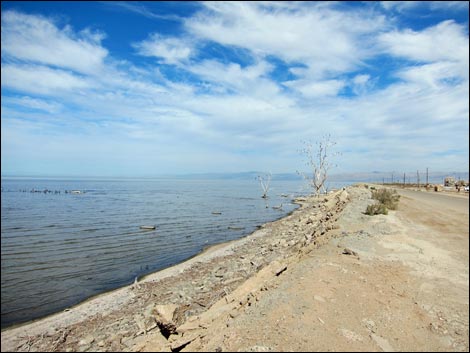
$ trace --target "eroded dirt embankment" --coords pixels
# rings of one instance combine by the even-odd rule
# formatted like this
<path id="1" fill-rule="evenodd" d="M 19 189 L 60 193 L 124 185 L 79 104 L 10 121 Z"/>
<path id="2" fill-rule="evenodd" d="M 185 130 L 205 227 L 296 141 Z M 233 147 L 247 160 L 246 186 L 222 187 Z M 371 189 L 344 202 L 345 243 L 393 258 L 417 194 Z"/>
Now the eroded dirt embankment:
<path id="1" fill-rule="evenodd" d="M 186 329 L 186 341 L 180 339 L 180 343 L 189 342 L 181 351 L 469 351 L 469 271 L 468 240 L 469 234 L 468 207 L 451 207 L 451 201 L 430 195 L 432 201 L 423 200 L 420 194 L 403 193 L 398 210 L 385 215 L 370 217 L 362 213 L 371 201 L 365 188 L 348 189 L 352 200 L 346 207 L 337 222 L 341 236 L 331 238 L 328 244 L 312 252 L 304 251 L 298 256 L 287 259 L 282 263 L 286 268 L 278 277 L 268 274 L 277 272 L 278 265 L 267 267 L 225 299 L 181 329 Z M 157 346 L 150 341 L 142 349 L 146 350 Z"/>

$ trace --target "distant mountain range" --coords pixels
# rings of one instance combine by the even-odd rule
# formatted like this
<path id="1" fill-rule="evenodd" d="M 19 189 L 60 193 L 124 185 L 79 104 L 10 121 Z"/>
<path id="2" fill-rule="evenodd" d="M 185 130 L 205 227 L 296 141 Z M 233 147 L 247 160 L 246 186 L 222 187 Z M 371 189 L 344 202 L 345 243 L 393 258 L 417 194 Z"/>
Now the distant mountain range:
<path id="1" fill-rule="evenodd" d="M 403 182 L 403 173 L 374 171 L 372 172 L 348 173 L 332 174 L 327 179 L 332 182 L 391 182 L 393 177 L 393 182 Z M 259 175 L 263 176 L 267 174 L 266 172 L 248 171 L 250 172 L 230 173 L 212 173 L 192 174 L 172 176 L 167 177 L 179 179 L 211 179 L 234 180 L 241 180 L 256 179 Z M 445 177 L 452 176 L 457 180 L 461 179 L 469 181 L 469 172 L 428 172 L 428 182 L 433 183 L 443 183 Z M 301 180 L 304 178 L 296 173 L 277 173 L 272 175 L 272 180 Z M 417 180 L 417 172 L 405 172 L 405 178 L 407 183 L 415 183 Z M 420 171 L 420 183 L 426 183 L 426 171 Z"/>
<path id="2" fill-rule="evenodd" d="M 244 180 L 257 179 L 258 176 L 265 176 L 267 172 L 251 171 L 246 172 L 230 173 L 200 173 L 169 175 L 160 175 L 144 177 L 116 177 L 94 176 L 24 176 L 2 175 L 2 178 L 49 179 L 74 179 L 78 180 L 82 179 L 86 180 L 95 179 L 109 180 L 120 179 L 142 179 L 146 180 L 153 179 L 175 179 L 198 180 L 207 179 L 230 180 Z M 384 182 L 388 183 L 392 182 L 403 182 L 403 173 L 393 172 L 388 172 L 375 171 L 371 172 L 347 173 L 330 174 L 328 181 L 332 182 L 373 182 L 380 183 Z M 461 179 L 469 181 L 469 172 L 452 172 L 429 172 L 427 180 L 431 183 L 443 183 L 445 177 L 450 176 L 457 180 Z M 272 175 L 272 181 L 293 180 L 301 180 L 304 178 L 296 173 L 276 173 Z M 406 183 L 417 183 L 417 172 L 405 172 Z M 420 183 L 426 183 L 426 171 L 420 171 Z"/>

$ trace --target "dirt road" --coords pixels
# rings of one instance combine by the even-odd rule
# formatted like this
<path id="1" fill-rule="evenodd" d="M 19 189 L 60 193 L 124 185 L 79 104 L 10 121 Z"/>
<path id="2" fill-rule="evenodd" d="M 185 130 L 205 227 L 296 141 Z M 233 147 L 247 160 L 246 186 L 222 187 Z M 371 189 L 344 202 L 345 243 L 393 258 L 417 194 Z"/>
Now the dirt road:
<path id="1" fill-rule="evenodd" d="M 456 193 L 449 194 L 447 193 L 439 193 L 433 192 L 417 191 L 402 189 L 397 189 L 400 195 L 410 198 L 416 202 L 420 202 L 421 205 L 426 205 L 431 207 L 438 208 L 444 207 L 447 209 L 456 211 L 465 215 L 465 212 L 468 216 L 469 208 L 469 197 L 468 193 L 461 192 L 460 194 Z"/>
<path id="2" fill-rule="evenodd" d="M 338 237 L 321 248 L 285 262 L 288 269 L 278 276 L 267 276 L 263 272 L 241 287 L 232 296 L 192 321 L 187 345 L 182 351 L 416 351 L 468 351 L 469 347 L 469 247 L 468 198 L 459 198 L 445 195 L 403 190 L 398 210 L 385 215 L 369 217 L 362 213 L 371 201 L 368 191 L 357 189 L 351 191 L 354 201 L 347 206 L 338 222 Z M 142 350 L 155 348 L 150 342 Z"/>

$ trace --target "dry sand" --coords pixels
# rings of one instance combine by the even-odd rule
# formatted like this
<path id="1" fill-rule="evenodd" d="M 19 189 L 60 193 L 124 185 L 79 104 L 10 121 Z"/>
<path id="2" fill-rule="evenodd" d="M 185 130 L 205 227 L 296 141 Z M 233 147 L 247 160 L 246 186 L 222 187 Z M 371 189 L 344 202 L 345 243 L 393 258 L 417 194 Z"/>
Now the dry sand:
<path id="1" fill-rule="evenodd" d="M 363 214 L 367 204 L 372 203 L 369 190 L 364 187 L 353 187 L 320 200 L 307 199 L 301 208 L 286 218 L 269 224 L 246 238 L 215 248 L 182 264 L 147 277 L 141 282 L 95 298 L 66 312 L 19 327 L 2 331 L 2 351 L 96 351 L 362 351 L 366 350 L 401 351 L 468 351 L 468 313 L 469 309 L 468 240 L 469 235 L 468 198 L 451 197 L 437 193 L 426 193 L 403 190 L 398 210 L 385 215 L 371 217 Z"/>

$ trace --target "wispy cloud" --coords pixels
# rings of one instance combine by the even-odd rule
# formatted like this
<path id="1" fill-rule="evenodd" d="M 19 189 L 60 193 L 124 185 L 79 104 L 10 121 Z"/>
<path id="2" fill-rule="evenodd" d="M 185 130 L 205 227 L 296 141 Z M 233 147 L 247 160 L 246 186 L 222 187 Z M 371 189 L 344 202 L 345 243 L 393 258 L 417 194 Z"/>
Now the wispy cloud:
<path id="1" fill-rule="evenodd" d="M 141 42 L 132 44 L 141 55 L 155 57 L 159 59 L 164 63 L 169 64 L 176 64 L 182 61 L 188 60 L 194 52 L 194 48 L 188 40 L 184 40 L 172 37 L 165 37 L 157 33 L 152 35 L 147 39 Z"/>
<path id="2" fill-rule="evenodd" d="M 159 14 L 154 12 L 149 9 L 142 3 L 137 1 L 133 2 L 123 1 L 101 1 L 101 3 L 106 6 L 110 6 L 123 9 L 143 16 L 151 19 L 173 21 L 181 21 L 184 19 L 178 15 L 170 14 Z"/>
<path id="3" fill-rule="evenodd" d="M 2 18 L 1 40 L 2 60 L 6 60 L 10 57 L 28 62 L 34 62 L 62 67 L 86 74 L 95 73 L 101 69 L 109 52 L 99 44 L 103 37 L 103 33 L 94 33 L 89 30 L 77 33 L 67 26 L 61 29 L 51 20 L 40 16 L 28 15 L 13 11 L 3 11 Z"/>
<path id="4" fill-rule="evenodd" d="M 396 11 L 400 13 L 404 13 L 415 10 L 421 8 L 428 8 L 433 11 L 446 10 L 463 10 L 468 9 L 469 5 L 468 1 L 380 1 L 381 5 L 384 9 Z"/>

